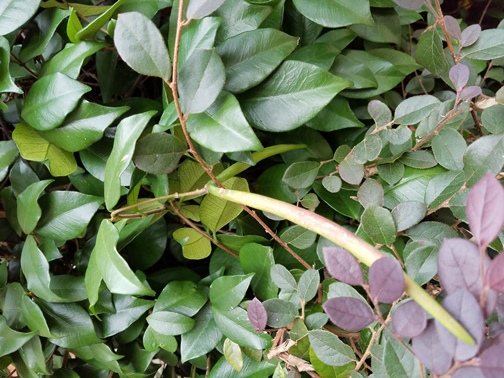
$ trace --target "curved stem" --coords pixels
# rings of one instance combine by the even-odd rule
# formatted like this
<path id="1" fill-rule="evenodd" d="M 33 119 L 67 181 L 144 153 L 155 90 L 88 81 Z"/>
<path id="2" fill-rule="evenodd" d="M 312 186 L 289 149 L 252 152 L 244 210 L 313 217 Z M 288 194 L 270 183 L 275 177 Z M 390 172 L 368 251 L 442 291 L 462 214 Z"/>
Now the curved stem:
<path id="1" fill-rule="evenodd" d="M 211 184 L 207 186 L 210 193 L 220 198 L 245 205 L 277 215 L 289 220 L 330 240 L 350 252 L 359 260 L 368 266 L 380 258 L 385 257 L 383 253 L 354 234 L 350 231 L 320 215 L 284 202 L 257 194 L 219 188 Z M 472 345 L 476 342 L 471 336 L 449 313 L 404 272 L 406 293 L 457 337 L 466 343 Z"/>

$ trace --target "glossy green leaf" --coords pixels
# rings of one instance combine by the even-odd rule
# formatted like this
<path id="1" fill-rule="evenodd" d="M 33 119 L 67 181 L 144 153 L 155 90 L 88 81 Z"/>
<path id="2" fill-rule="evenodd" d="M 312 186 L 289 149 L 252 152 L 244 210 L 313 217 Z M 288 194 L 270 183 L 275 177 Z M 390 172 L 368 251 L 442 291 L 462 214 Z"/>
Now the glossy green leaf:
<path id="1" fill-rule="evenodd" d="M 178 81 L 178 88 L 180 97 L 181 107 L 184 114 L 189 114 L 200 113 L 206 110 L 216 100 L 224 85 L 225 79 L 225 68 L 219 56 L 214 49 L 201 49 L 194 52 L 187 60 L 180 70 Z"/>
<path id="2" fill-rule="evenodd" d="M 226 201 L 211 195 L 207 195 L 201 203 L 200 212 L 202 222 L 209 227 L 212 232 L 219 230 L 239 215 L 243 211 L 242 207 L 235 203 L 228 201 Z M 246 180 L 242 178 L 233 177 L 223 183 L 224 187 L 230 189 L 248 192 L 248 184 Z"/>
<path id="3" fill-rule="evenodd" d="M 24 92 L 16 86 L 12 78 L 9 70 L 10 54 L 10 48 L 8 40 L 0 35 L 0 60 L 2 61 L 2 65 L 0 67 L 0 92 L 11 92 L 20 94 Z M 2 15 L 0 15 L 0 25 L 2 22 Z"/>
<path id="4" fill-rule="evenodd" d="M 179 69 L 183 64 L 197 49 L 211 49 L 214 45 L 216 34 L 221 21 L 218 17 L 206 17 L 199 20 L 194 20 L 192 21 L 182 29 L 181 39 L 179 49 Z M 172 12 L 176 10 L 173 8 Z"/>
<path id="5" fill-rule="evenodd" d="M 319 359 L 312 348 L 309 348 L 309 355 L 311 364 L 317 373 L 321 376 L 328 378 L 345 378 L 349 377 L 356 378 L 363 378 L 365 377 L 354 371 L 355 363 L 351 363 L 341 366 L 331 366 L 324 363 Z M 375 369 L 375 365 L 373 365 L 373 369 Z"/>
<path id="6" fill-rule="evenodd" d="M 352 84 L 349 88 L 353 89 L 376 88 L 378 87 L 378 82 L 373 72 L 365 63 L 355 60 L 348 56 L 340 53 L 335 59 L 335 61 L 330 70 L 330 72 L 337 76 L 344 78 L 352 82 Z"/>
<path id="7" fill-rule="evenodd" d="M 45 140 L 63 150 L 73 152 L 80 151 L 90 146 L 101 139 L 106 128 L 111 125 L 114 120 L 126 112 L 129 108 L 125 106 L 123 107 L 111 107 L 103 106 L 84 100 L 82 100 L 76 109 L 67 116 L 61 126 L 51 130 L 43 131 L 38 132 Z"/>
<path id="8" fill-rule="evenodd" d="M 19 156 L 19 152 L 17 148 L 16 143 L 12 140 L 8 141 L 0 141 L 0 180 L 3 180 L 7 175 L 9 171 L 9 166 L 14 163 L 18 156 Z"/>
<path id="9" fill-rule="evenodd" d="M 105 175 L 105 202 L 107 209 L 111 209 L 116 205 L 119 200 L 121 191 L 121 176 L 132 160 L 135 149 L 135 143 L 143 131 L 150 119 L 155 113 L 155 111 L 148 111 L 146 112 L 133 115 L 122 120 L 117 127 L 116 133 L 114 141 L 114 145 L 106 164 Z"/>
<path id="10" fill-rule="evenodd" d="M 181 361 L 185 362 L 189 360 L 206 354 L 215 348 L 221 340 L 223 336 L 216 324 L 213 318 L 212 309 L 210 303 L 208 303 L 195 317 L 196 324 L 192 329 L 181 336 L 180 350 L 181 354 Z"/>
<path id="11" fill-rule="evenodd" d="M 39 306 L 31 300 L 33 299 L 26 295 L 22 297 L 20 307 L 25 321 L 28 327 L 32 331 L 37 332 L 40 336 L 49 338 L 57 336 L 52 334 L 50 330 L 46 320 Z"/>
<path id="12" fill-rule="evenodd" d="M 171 67 L 170 58 L 163 38 L 159 30 L 154 23 L 141 13 L 135 12 L 121 14 L 118 18 L 114 34 L 114 42 L 120 56 L 132 69 L 141 74 L 148 76 L 156 76 L 166 81 L 170 79 L 171 75 Z"/>
<path id="13" fill-rule="evenodd" d="M 114 13 L 120 6 L 126 2 L 125 0 L 118 0 L 110 7 L 104 12 L 97 17 L 91 22 L 75 34 L 75 39 L 78 41 L 94 38 L 96 33 L 98 33 L 103 26 L 110 20 Z"/>
<path id="14" fill-rule="evenodd" d="M 62 302 L 64 300 L 50 290 L 50 284 L 51 278 L 49 272 L 49 264 L 46 258 L 39 248 L 33 236 L 29 235 L 26 240 L 23 248 L 23 252 L 21 256 L 21 267 L 27 280 L 27 288 L 38 297 L 51 302 Z"/>
<path id="15" fill-rule="evenodd" d="M 142 341 L 144 346 L 147 351 L 156 351 L 160 348 L 172 353 L 176 351 L 178 346 L 177 340 L 174 336 L 170 335 L 163 335 L 155 331 L 154 331 L 152 327 L 148 326 L 143 335 L 143 339 Z"/>
<path id="16" fill-rule="evenodd" d="M 153 301 L 136 298 L 132 296 L 120 295 L 114 295 L 114 302 L 115 313 L 111 314 L 104 314 L 101 318 L 100 328 L 102 337 L 105 338 L 109 337 L 123 331 L 129 327 L 154 305 Z"/>
<path id="17" fill-rule="evenodd" d="M 450 67 L 443 50 L 443 44 L 439 29 L 433 28 L 429 28 L 420 36 L 416 51 L 416 61 L 435 75 L 439 76 L 447 73 Z"/>
<path id="18" fill-rule="evenodd" d="M 438 175 L 430 180 L 427 186 L 425 194 L 425 203 L 428 205 L 429 209 L 434 209 L 441 205 L 448 200 L 460 190 L 464 184 L 465 180 L 465 176 L 463 171 L 450 171 Z"/>
<path id="19" fill-rule="evenodd" d="M 227 276 L 219 277 L 213 281 L 210 287 L 209 297 L 213 307 L 225 311 L 231 310 L 239 305 L 243 299 L 248 289 L 254 274 L 252 273 L 241 276 Z"/>
<path id="20" fill-rule="evenodd" d="M 329 331 L 321 330 L 313 330 L 308 332 L 311 347 L 319 359 L 326 364 L 332 366 L 342 366 L 354 361 L 355 357 L 353 350 L 348 345 L 344 343 L 335 335 Z"/>
<path id="21" fill-rule="evenodd" d="M 224 356 L 229 364 L 232 366 L 235 371 L 240 372 L 243 367 L 243 357 L 241 349 L 239 345 L 230 340 L 231 339 L 225 338 L 223 345 L 223 350 Z"/>
<path id="22" fill-rule="evenodd" d="M 193 328 L 195 324 L 195 320 L 188 317 L 184 315 L 173 312 L 167 311 L 157 311 L 148 316 L 147 319 L 148 324 L 157 332 L 163 335 L 179 335 L 189 331 Z"/>
<path id="23" fill-rule="evenodd" d="M 263 333 L 257 333 L 249 322 L 246 311 L 240 307 L 227 311 L 219 309 L 214 306 L 212 306 L 213 317 L 222 334 L 236 343 L 241 346 L 253 349 L 265 349 L 271 346 L 272 340 L 270 335 Z"/>
<path id="24" fill-rule="evenodd" d="M 73 154 L 50 143 L 45 139 L 34 129 L 22 123 L 16 125 L 12 135 L 17 145 L 21 155 L 27 160 L 47 162 L 50 171 L 53 176 L 66 176 L 74 172 L 78 168 Z"/>
<path id="25" fill-rule="evenodd" d="M 5 356 L 10 354 L 14 352 L 23 346 L 27 342 L 37 334 L 34 332 L 23 333 L 12 330 L 8 325 L 4 316 L 0 314 L 0 356 Z"/>
<path id="26" fill-rule="evenodd" d="M 346 99 L 339 97 L 335 97 L 324 109 L 313 118 L 306 123 L 307 126 L 316 130 L 328 132 L 348 128 L 363 127 L 364 125 L 355 115 Z"/>
<path id="27" fill-rule="evenodd" d="M 329 43 L 321 42 L 319 43 L 314 43 L 310 45 L 304 46 L 296 50 L 291 54 L 289 55 L 288 60 L 296 60 L 311 64 L 319 67 L 325 70 L 329 70 L 334 62 L 336 57 L 341 51 Z"/>
<path id="28" fill-rule="evenodd" d="M 374 8 L 372 12 L 372 17 L 373 23 L 369 22 L 367 24 L 359 23 L 352 23 L 350 29 L 363 39 L 370 41 L 382 43 L 391 43 L 399 45 L 401 40 L 401 23 L 398 15 L 393 9 L 381 8 L 380 9 Z"/>
<path id="29" fill-rule="evenodd" d="M 95 365 L 99 366 L 106 371 L 110 374 L 112 372 L 120 373 L 121 369 L 118 362 L 123 356 L 115 354 L 111 349 L 111 348 L 104 343 L 100 343 L 87 346 L 83 346 L 78 348 L 72 348 L 72 351 L 78 358 L 89 361 Z M 104 370 L 99 370 L 100 374 Z"/>
<path id="30" fill-rule="evenodd" d="M 254 360 L 246 355 L 243 355 L 243 369 L 238 373 L 227 361 L 223 355 L 213 367 L 208 376 L 208 378 L 219 378 L 223 377 L 230 378 L 258 378 L 269 377 L 274 373 L 276 365 L 271 363 L 266 359 L 259 361 Z"/>
<path id="31" fill-rule="evenodd" d="M 271 268 L 274 264 L 273 252 L 272 248 L 255 243 L 246 243 L 239 251 L 240 266 L 242 266 L 244 274 L 255 273 L 251 281 L 251 286 L 254 293 L 259 299 L 264 300 L 277 297 L 278 287 L 273 282 L 271 276 Z"/>
<path id="32" fill-rule="evenodd" d="M 392 209 L 391 213 L 394 220 L 397 232 L 403 231 L 415 225 L 421 221 L 424 217 L 427 210 L 426 204 L 422 202 L 410 201 L 404 201 Z"/>
<path id="33" fill-rule="evenodd" d="M 40 0 L 28 0 L 21 2 L 14 0 L 7 0 L 2 3 L 2 10 L 0 13 L 0 35 L 5 35 L 15 30 L 21 26 L 33 16 L 39 7 Z"/>
<path id="34" fill-rule="evenodd" d="M 46 362 L 46 357 L 42 348 L 42 344 L 39 336 L 38 335 L 32 338 L 19 349 L 18 354 L 32 373 L 46 374 L 50 374 Z M 16 362 L 15 362 L 18 374 L 21 374 L 18 367 Z"/>
<path id="35" fill-rule="evenodd" d="M 362 226 L 367 235 L 377 244 L 381 244 L 388 245 L 393 243 L 396 238 L 396 227 L 391 213 L 385 208 L 377 206 L 369 206 L 363 213 L 361 218 Z"/>
<path id="36" fill-rule="evenodd" d="M 299 189 L 306 188 L 312 185 L 316 177 L 320 167 L 320 165 L 318 162 L 308 161 L 303 161 L 299 162 L 296 162 L 290 165 L 286 170 L 283 176 L 282 180 L 290 187 L 294 189 Z"/>
<path id="37" fill-rule="evenodd" d="M 209 15 L 219 8 L 225 0 L 192 0 L 189 4 L 187 10 L 187 17 L 190 19 L 199 19 Z"/>
<path id="38" fill-rule="evenodd" d="M 340 190 L 336 193 L 332 193 L 326 190 L 319 181 L 316 181 L 313 186 L 313 188 L 318 196 L 334 210 L 341 214 L 349 217 L 356 220 L 359 220 L 362 209 L 362 207 L 359 202 L 351 198 L 357 195 L 357 191 L 345 190 Z"/>
<path id="39" fill-rule="evenodd" d="M 180 159 L 187 150 L 185 143 L 171 134 L 163 133 L 152 133 L 139 140 L 136 146 L 133 158 L 135 165 L 143 171 L 153 174 L 167 174 L 173 171 L 177 166 Z"/>
<path id="40" fill-rule="evenodd" d="M 314 269 L 304 271 L 299 279 L 298 286 L 298 294 L 302 302 L 305 303 L 313 299 L 316 295 L 319 287 L 320 281 L 320 276 L 318 271 Z"/>
<path id="41" fill-rule="evenodd" d="M 69 40 L 73 43 L 77 43 L 78 39 L 76 38 L 76 34 L 83 28 L 78 16 L 74 8 L 70 7 L 72 8 L 69 8 L 70 13 L 67 25 L 67 35 Z"/>
<path id="42" fill-rule="evenodd" d="M 242 33 L 226 40 L 217 47 L 217 51 L 221 58 L 226 70 L 226 81 L 224 89 L 233 93 L 240 93 L 260 83 L 296 48 L 297 42 L 296 38 L 277 30 L 271 29 L 258 29 L 251 31 Z"/>
<path id="43" fill-rule="evenodd" d="M 96 265 L 86 271 L 86 286 L 89 294 L 89 286 L 88 275 L 95 281 L 103 279 L 109 291 L 116 294 L 135 295 L 154 295 L 154 291 L 143 284 L 130 268 L 125 260 L 116 250 L 116 245 L 119 238 L 119 234 L 115 226 L 108 220 L 103 220 L 98 231 L 96 238 L 96 243 L 93 249 L 91 257 L 96 259 Z"/>
<path id="44" fill-rule="evenodd" d="M 496 174 L 501 170 L 504 163 L 504 135 L 488 135 L 478 139 L 468 147 L 464 155 L 464 170 L 466 177 L 466 185 L 470 188 L 489 171 Z"/>
<path id="45" fill-rule="evenodd" d="M 54 35 L 57 28 L 64 19 L 68 17 L 69 13 L 67 10 L 53 8 L 51 9 L 47 9 L 39 13 L 34 19 L 36 26 L 35 28 L 31 30 L 19 53 L 19 57 L 21 61 L 25 62 L 41 54 L 45 51 Z"/>
<path id="46" fill-rule="evenodd" d="M 200 290 L 194 282 L 188 281 L 173 281 L 168 283 L 160 294 L 154 307 L 154 311 L 167 311 L 176 312 L 187 316 L 192 317 L 204 306 L 208 299 L 206 294 Z"/>
<path id="47" fill-rule="evenodd" d="M 26 122 L 35 129 L 40 130 L 51 130 L 62 124 L 65 118 L 71 111 L 75 109 L 82 95 L 90 91 L 90 87 L 61 73 L 55 73 L 53 74 L 44 76 L 35 82 L 26 96 L 21 115 Z"/>
<path id="48" fill-rule="evenodd" d="M 210 241 L 204 237 L 198 232 L 191 228 L 183 227 L 176 230 L 173 234 L 173 238 L 182 245 L 183 253 L 184 257 L 191 260 L 199 260 L 205 258 L 209 256 L 212 250 Z"/>
<path id="49" fill-rule="evenodd" d="M 310 231 L 299 225 L 293 225 L 282 231 L 279 235 L 282 241 L 297 248 L 304 249 L 308 248 L 314 244 L 317 237 L 317 234 L 312 231 Z"/>
<path id="50" fill-rule="evenodd" d="M 25 234 L 30 234 L 35 228 L 42 214 L 40 207 L 37 202 L 39 197 L 47 186 L 53 182 L 53 180 L 43 180 L 32 184 L 21 193 L 18 195 L 17 206 L 18 222 Z"/>
<path id="51" fill-rule="evenodd" d="M 254 89 L 241 102 L 246 116 L 255 127 L 268 131 L 279 132 L 293 130 L 312 118 L 326 106 L 338 92 L 350 85 L 348 81 L 337 77 L 315 66 L 300 61 L 285 61 L 269 78 Z"/>
<path id="52" fill-rule="evenodd" d="M 53 191 L 43 196 L 39 201 L 40 206 L 42 210 L 42 216 L 37 225 L 36 232 L 41 236 L 56 240 L 69 240 L 78 237 L 86 228 L 91 219 L 103 202 L 103 198 L 72 191 Z"/>
<path id="53" fill-rule="evenodd" d="M 434 96 L 428 95 L 421 95 L 412 97 L 411 97 L 401 102 L 395 110 L 395 123 L 400 124 L 412 125 L 417 123 L 430 114 L 442 102 Z"/>
<path id="54" fill-rule="evenodd" d="M 415 241 L 407 245 L 404 251 L 407 256 L 405 260 L 405 269 L 408 275 L 416 282 L 420 285 L 423 285 L 432 279 L 437 273 L 437 261 L 439 248 L 434 244 L 427 241 Z"/>
<path id="55" fill-rule="evenodd" d="M 317 23 L 326 27 L 336 28 L 353 24 L 362 24 L 371 25 L 373 22 L 370 11 L 369 0 L 358 0 L 351 3 L 344 0 L 324 0 L 317 3 L 307 2 L 300 0 L 294 0 L 294 3 L 299 12 L 309 19 Z"/>
<path id="56" fill-rule="evenodd" d="M 481 60 L 489 60 L 504 57 L 504 30 L 498 28 L 494 29 L 483 30 L 474 44 L 463 48 L 461 51 L 461 56 L 472 59 Z"/>
<path id="57" fill-rule="evenodd" d="M 258 150 L 262 149 L 262 145 L 243 114 L 238 101 L 232 94 L 225 92 L 221 92 L 215 102 L 208 107 L 205 112 L 191 115 L 187 122 L 187 128 L 192 138 L 201 145 L 215 152 L 234 152 L 241 151 Z"/>
<path id="58" fill-rule="evenodd" d="M 39 299 L 35 302 L 42 310 L 52 333 L 57 336 L 53 338 L 49 339 L 53 344 L 66 348 L 77 348 L 102 342 L 97 336 L 91 319 L 87 311 L 82 307 L 75 303 L 53 303 L 44 301 Z"/>
<path id="59" fill-rule="evenodd" d="M 26 292 L 22 285 L 18 282 L 12 282 L 5 286 L 0 291 L 0 306 L 2 309 L 2 314 L 5 318 L 7 322 L 8 326 L 18 330 L 24 328 L 26 325 L 24 318 L 19 305 L 22 300 L 22 298 L 26 296 Z"/>

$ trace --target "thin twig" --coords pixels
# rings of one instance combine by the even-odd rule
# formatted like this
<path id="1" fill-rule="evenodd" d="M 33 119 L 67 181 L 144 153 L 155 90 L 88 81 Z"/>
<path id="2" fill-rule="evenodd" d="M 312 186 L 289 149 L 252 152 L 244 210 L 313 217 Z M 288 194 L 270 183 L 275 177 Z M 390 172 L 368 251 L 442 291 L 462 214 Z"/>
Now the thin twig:
<path id="1" fill-rule="evenodd" d="M 459 110 L 454 112 L 453 110 L 448 113 L 448 114 L 443 121 L 439 123 L 433 131 L 423 138 L 410 150 L 411 152 L 416 151 L 426 143 L 433 137 L 447 124 L 455 117 L 463 112 L 463 108 Z"/>

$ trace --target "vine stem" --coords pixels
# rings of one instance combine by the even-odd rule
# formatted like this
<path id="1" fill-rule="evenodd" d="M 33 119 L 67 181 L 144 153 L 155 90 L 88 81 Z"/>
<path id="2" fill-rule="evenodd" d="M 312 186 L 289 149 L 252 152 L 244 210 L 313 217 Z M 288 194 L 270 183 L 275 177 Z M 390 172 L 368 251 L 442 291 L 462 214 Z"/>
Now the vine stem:
<path id="1" fill-rule="evenodd" d="M 444 20 L 444 17 L 439 0 L 435 0 L 436 7 L 438 12 L 438 15 L 436 16 L 438 24 L 440 25 L 446 40 L 447 45 L 451 55 L 456 65 L 460 60 L 458 56 L 455 52 L 451 39 L 447 31 Z"/>
<path id="2" fill-rule="evenodd" d="M 182 30 L 188 23 L 183 21 L 184 4 L 184 0 L 179 0 L 179 7 L 177 17 L 176 35 L 175 36 L 172 76 L 171 82 L 165 82 L 171 89 L 177 114 L 180 122 L 183 133 L 189 148 L 189 151 L 215 184 L 223 189 L 224 187 L 221 181 L 217 179 L 212 170 L 201 157 L 196 150 L 187 128 L 187 118 L 182 111 L 178 94 L 178 70 L 179 50 Z M 240 206 L 258 222 L 269 235 L 307 269 L 314 269 L 305 261 L 283 241 L 276 235 L 270 227 L 266 225 L 256 213 L 245 205 Z"/>
<path id="3" fill-rule="evenodd" d="M 257 194 L 220 188 L 211 184 L 207 186 L 210 193 L 220 198 L 245 205 L 280 216 L 328 239 L 351 253 L 360 261 L 369 266 L 377 260 L 385 256 L 382 252 L 355 235 L 350 231 L 320 215 L 284 202 L 268 197 Z M 405 292 L 421 306 L 424 310 L 435 318 L 456 336 L 467 344 L 474 345 L 475 341 L 467 331 L 434 299 L 404 272 Z"/>

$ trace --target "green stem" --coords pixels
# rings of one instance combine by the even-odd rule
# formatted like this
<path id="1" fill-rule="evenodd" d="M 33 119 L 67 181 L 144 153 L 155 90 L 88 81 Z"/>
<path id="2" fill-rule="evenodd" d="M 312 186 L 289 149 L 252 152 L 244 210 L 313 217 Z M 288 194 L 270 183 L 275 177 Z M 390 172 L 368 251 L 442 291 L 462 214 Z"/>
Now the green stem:
<path id="1" fill-rule="evenodd" d="M 208 187 L 209 192 L 217 197 L 274 214 L 295 223 L 328 239 L 350 252 L 359 260 L 368 266 L 385 255 L 380 251 L 343 227 L 315 213 L 281 201 L 257 194 L 219 188 L 211 183 Z M 433 298 L 408 276 L 405 273 L 405 291 L 409 296 L 457 337 L 468 344 L 474 345 L 475 341 L 467 331 Z"/>

